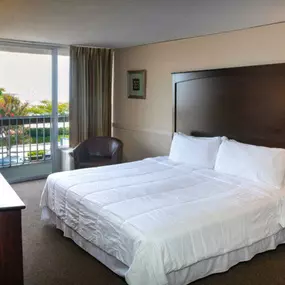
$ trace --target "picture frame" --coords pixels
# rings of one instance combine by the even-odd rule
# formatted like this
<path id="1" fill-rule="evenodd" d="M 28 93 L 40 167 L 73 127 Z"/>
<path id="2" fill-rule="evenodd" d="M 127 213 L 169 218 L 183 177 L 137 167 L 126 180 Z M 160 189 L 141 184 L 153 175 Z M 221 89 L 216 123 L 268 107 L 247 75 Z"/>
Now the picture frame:
<path id="1" fill-rule="evenodd" d="M 127 76 L 128 94 L 128 98 L 137 99 L 146 99 L 146 70 L 132 70 L 127 72 Z"/>

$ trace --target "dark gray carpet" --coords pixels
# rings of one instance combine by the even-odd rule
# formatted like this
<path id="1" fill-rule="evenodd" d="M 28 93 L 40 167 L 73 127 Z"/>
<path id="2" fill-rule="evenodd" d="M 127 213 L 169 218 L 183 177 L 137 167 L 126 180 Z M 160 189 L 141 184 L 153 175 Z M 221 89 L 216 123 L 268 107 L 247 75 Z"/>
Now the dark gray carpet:
<path id="1" fill-rule="evenodd" d="M 94 258 L 82 250 L 70 240 L 63 237 L 60 231 L 51 226 L 44 225 L 40 220 L 39 199 L 45 181 L 38 181 L 14 184 L 12 186 L 25 203 L 27 207 L 23 212 L 23 239 L 24 263 L 25 285 L 125 285 L 126 283 Z M 240 264 L 234 267 L 225 273 L 213 275 L 201 280 L 191 283 L 194 285 L 279 285 L 285 285 L 285 246 L 281 245 L 275 250 L 257 256 L 249 262 Z"/>

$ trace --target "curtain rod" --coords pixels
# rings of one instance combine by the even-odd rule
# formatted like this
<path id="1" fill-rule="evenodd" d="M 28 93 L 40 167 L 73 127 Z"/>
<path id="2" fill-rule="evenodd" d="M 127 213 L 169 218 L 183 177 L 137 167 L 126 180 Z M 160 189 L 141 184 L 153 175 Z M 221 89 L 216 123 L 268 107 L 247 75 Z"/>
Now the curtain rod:
<path id="1" fill-rule="evenodd" d="M 110 49 L 114 49 L 109 47 L 105 47 L 99 46 L 101 47 L 95 46 L 86 45 L 82 44 L 84 45 L 76 44 L 72 44 L 68 47 L 73 46 L 77 47 L 92 48 L 99 48 Z"/>
<path id="2" fill-rule="evenodd" d="M 6 39 L 0 38 L 0 44 L 5 45 L 11 45 L 24 46 L 29 47 L 29 46 L 33 47 L 42 48 L 70 48 L 70 46 L 82 47 L 91 48 L 102 48 L 111 49 L 113 48 L 105 47 L 99 47 L 90 45 L 78 44 L 64 45 L 66 44 L 59 44 L 44 42 L 27 41 L 19 40 Z"/>
<path id="3" fill-rule="evenodd" d="M 69 48 L 69 46 L 68 45 L 58 44 L 49 43 L 45 42 L 41 42 L 29 41 L 18 40 L 6 39 L 0 38 L 0 45 L 20 46 L 28 47 L 45 48 Z"/>

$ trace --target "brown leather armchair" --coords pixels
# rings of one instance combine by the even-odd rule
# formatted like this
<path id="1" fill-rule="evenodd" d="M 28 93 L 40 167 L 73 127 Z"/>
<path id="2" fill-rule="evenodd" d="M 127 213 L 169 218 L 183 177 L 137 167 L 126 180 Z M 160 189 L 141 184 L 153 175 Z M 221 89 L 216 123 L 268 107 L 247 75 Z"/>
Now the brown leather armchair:
<path id="1" fill-rule="evenodd" d="M 116 164 L 121 163 L 122 161 L 123 143 L 119 139 L 111 137 L 92 137 L 81 143 L 75 148 L 71 154 L 74 159 L 74 165 L 75 169 L 79 169 L 84 168 L 102 166 Z"/>

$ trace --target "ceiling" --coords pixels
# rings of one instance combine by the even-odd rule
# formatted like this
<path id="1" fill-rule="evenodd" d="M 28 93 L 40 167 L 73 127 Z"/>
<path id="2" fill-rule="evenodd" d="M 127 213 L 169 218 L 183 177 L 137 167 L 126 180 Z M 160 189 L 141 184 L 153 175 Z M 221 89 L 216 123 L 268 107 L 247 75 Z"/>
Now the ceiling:
<path id="1" fill-rule="evenodd" d="M 0 0 L 0 38 L 7 39 L 64 44 L 68 45 L 75 44 L 90 45 L 108 47 L 126 47 L 209 34 L 245 28 L 278 22 L 285 20 L 285 0 L 280 0 Z"/>

